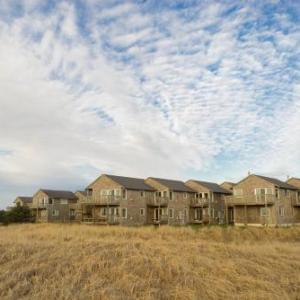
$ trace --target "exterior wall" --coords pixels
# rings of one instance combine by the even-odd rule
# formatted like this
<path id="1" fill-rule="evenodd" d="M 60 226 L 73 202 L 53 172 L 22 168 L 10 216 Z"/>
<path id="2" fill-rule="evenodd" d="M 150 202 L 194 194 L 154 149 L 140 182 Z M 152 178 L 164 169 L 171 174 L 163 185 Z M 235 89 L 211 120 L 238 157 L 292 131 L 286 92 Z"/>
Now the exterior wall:
<path id="1" fill-rule="evenodd" d="M 225 221 L 225 194 L 218 193 L 214 193 L 206 187 L 197 182 L 193 181 L 194 180 L 190 180 L 186 182 L 187 186 L 194 190 L 198 193 L 208 193 L 208 208 L 203 208 L 203 223 L 218 224 L 223 224 Z M 191 208 L 192 212 L 191 216 L 192 220 L 194 219 L 193 208 Z"/>
<path id="2" fill-rule="evenodd" d="M 289 178 L 291 179 L 287 180 L 287 183 L 296 187 L 300 189 L 300 179 L 298 178 Z"/>
<path id="3" fill-rule="evenodd" d="M 144 181 L 151 186 L 159 192 L 161 192 L 162 197 L 165 197 L 167 202 L 167 210 L 168 214 L 165 218 L 165 222 L 171 225 L 182 225 L 189 224 L 191 215 L 189 208 L 191 200 L 194 199 L 194 193 L 187 192 L 171 191 L 170 189 L 154 179 L 149 178 Z M 171 218 L 171 209 L 174 213 Z M 172 197 L 170 199 L 170 193 L 172 193 Z M 151 216 L 151 212 L 148 217 L 149 219 Z"/>
<path id="4" fill-rule="evenodd" d="M 241 200 L 251 197 L 255 198 L 255 188 L 269 188 L 273 189 L 273 195 L 271 195 L 272 203 L 268 203 L 267 207 L 268 215 L 266 216 L 261 216 L 261 209 L 266 207 L 262 201 L 261 205 L 248 205 L 245 199 L 245 205 L 234 205 L 234 221 L 235 223 L 271 225 L 281 225 L 294 223 L 296 218 L 295 210 L 293 207 L 293 203 L 297 198 L 297 191 L 278 188 L 273 184 L 259 177 L 251 175 L 233 187 L 234 192 L 237 190 L 242 190 L 243 192 L 241 196 L 239 196 Z"/>
<path id="5" fill-rule="evenodd" d="M 267 209 L 268 215 L 266 216 L 262 216 L 261 213 L 261 209 L 265 207 L 263 206 L 235 206 L 234 209 L 234 223 L 239 224 L 254 224 L 252 225 L 259 224 L 263 225 L 268 224 L 274 224 L 274 221 L 270 220 L 270 219 L 274 213 L 274 207 L 272 206 L 268 206 Z"/>
<path id="6" fill-rule="evenodd" d="M 243 196 L 248 195 L 246 196 L 252 195 L 250 196 L 255 196 L 255 188 L 275 188 L 273 184 L 261 178 L 251 175 L 244 180 L 234 186 L 233 191 L 241 189 L 243 190 Z"/>
<path id="7" fill-rule="evenodd" d="M 69 222 L 75 220 L 75 216 L 71 216 L 70 210 L 75 209 L 75 205 L 77 201 L 76 199 L 55 199 L 49 198 L 47 194 L 42 191 L 39 191 L 34 195 L 31 209 L 33 214 L 36 218 L 36 221 L 41 222 Z M 48 203 L 43 205 L 43 199 L 47 199 Z M 61 201 L 67 201 L 68 204 L 61 204 Z M 53 213 L 56 211 L 58 214 Z"/>
<path id="8" fill-rule="evenodd" d="M 101 214 L 101 208 L 105 208 L 114 207 L 118 208 L 118 215 L 113 216 L 109 215 L 109 219 L 113 219 L 113 222 L 118 224 L 131 226 L 132 225 L 143 225 L 147 224 L 147 217 L 149 213 L 147 203 L 154 199 L 155 193 L 154 191 L 132 190 L 124 189 L 124 187 L 111 179 L 105 175 L 102 175 L 94 182 L 88 187 L 92 190 L 92 194 L 93 200 L 101 199 L 101 190 L 110 190 L 120 189 L 121 193 L 118 199 L 118 204 L 114 205 L 97 204 L 88 206 L 89 205 L 83 205 L 84 209 L 83 208 L 84 212 L 87 212 L 87 207 L 91 207 L 92 218 L 104 218 Z M 123 209 L 127 211 L 126 217 L 123 217 L 122 213 Z M 125 197 L 123 197 L 123 191 L 125 191 Z M 141 208 L 143 211 L 143 216 L 141 213 Z M 109 213 L 113 210 L 108 209 Z"/>
<path id="9" fill-rule="evenodd" d="M 169 212 L 168 220 L 168 224 L 173 225 L 185 225 L 190 223 L 190 215 L 189 210 L 190 202 L 194 195 L 193 193 L 177 192 L 173 192 L 173 195 L 172 200 L 168 200 L 168 210 L 172 209 L 174 210 L 174 214 L 173 218 L 170 217 L 170 213 Z"/>
<path id="10" fill-rule="evenodd" d="M 235 184 L 228 182 L 222 182 L 224 183 L 220 184 L 221 187 L 231 192 L 233 191 L 233 186 L 234 188 Z"/>

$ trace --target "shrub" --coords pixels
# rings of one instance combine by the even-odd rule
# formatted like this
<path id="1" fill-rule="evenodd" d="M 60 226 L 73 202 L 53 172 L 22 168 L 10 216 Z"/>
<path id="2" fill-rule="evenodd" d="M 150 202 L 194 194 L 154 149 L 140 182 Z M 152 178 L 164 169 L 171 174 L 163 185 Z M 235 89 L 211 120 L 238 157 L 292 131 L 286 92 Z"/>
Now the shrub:
<path id="1" fill-rule="evenodd" d="M 10 210 L 5 213 L 6 222 L 11 223 L 18 223 L 31 222 L 32 220 L 32 218 L 30 210 L 28 207 L 24 206 L 16 205 L 18 206 L 14 207 Z"/>

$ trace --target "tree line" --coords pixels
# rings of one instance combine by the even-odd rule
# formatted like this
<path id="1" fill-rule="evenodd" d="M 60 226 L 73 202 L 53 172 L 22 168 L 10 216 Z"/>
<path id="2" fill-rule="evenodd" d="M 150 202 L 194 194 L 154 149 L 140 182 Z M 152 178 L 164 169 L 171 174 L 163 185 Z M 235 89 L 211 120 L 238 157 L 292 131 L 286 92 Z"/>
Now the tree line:
<path id="1" fill-rule="evenodd" d="M 29 208 L 25 206 L 22 206 L 18 205 L 8 210 L 0 210 L 0 224 L 2 224 L 6 225 L 10 223 L 18 223 L 33 222 L 33 220 L 31 212 Z"/>

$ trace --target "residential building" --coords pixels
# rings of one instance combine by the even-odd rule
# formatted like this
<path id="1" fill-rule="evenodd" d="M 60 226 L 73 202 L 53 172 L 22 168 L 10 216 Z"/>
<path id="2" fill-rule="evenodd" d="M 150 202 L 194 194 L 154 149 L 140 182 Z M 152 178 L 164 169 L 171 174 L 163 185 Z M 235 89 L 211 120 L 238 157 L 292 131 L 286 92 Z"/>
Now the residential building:
<path id="1" fill-rule="evenodd" d="M 224 189 L 230 191 L 232 194 L 233 188 L 235 185 L 235 183 L 226 181 L 221 184 L 219 185 Z"/>
<path id="2" fill-rule="evenodd" d="M 18 196 L 14 201 L 15 205 L 26 206 L 30 208 L 32 204 L 33 199 L 32 197 Z"/>
<path id="3" fill-rule="evenodd" d="M 226 202 L 228 218 L 228 221 L 238 225 L 244 224 L 255 225 L 286 225 L 295 223 L 296 213 L 293 205 L 297 200 L 298 192 L 298 188 L 285 182 L 281 181 L 277 179 L 253 174 L 248 176 L 236 184 L 233 188 L 233 195 L 226 197 Z"/>
<path id="4" fill-rule="evenodd" d="M 190 205 L 191 201 L 195 196 L 195 191 L 188 187 L 182 181 L 149 177 L 145 181 L 147 184 L 156 190 L 155 195 L 155 199 L 152 205 L 148 205 L 148 220 L 152 217 L 154 223 L 176 225 L 180 225 L 189 224 L 190 220 Z"/>
<path id="5" fill-rule="evenodd" d="M 297 196 L 296 201 L 293 202 L 293 206 L 295 217 L 294 223 L 300 224 L 300 178 L 296 178 L 294 177 L 287 180 L 287 183 L 298 188 Z"/>
<path id="6" fill-rule="evenodd" d="M 31 207 L 33 215 L 38 222 L 69 222 L 75 220 L 75 215 L 77 199 L 76 195 L 72 192 L 68 191 L 50 190 L 46 189 L 40 189 L 34 194 Z"/>
<path id="7" fill-rule="evenodd" d="M 225 197 L 232 194 L 230 191 L 223 188 L 217 184 L 212 182 L 208 182 L 195 180 L 189 180 L 184 184 L 193 190 L 196 191 L 194 199 L 191 199 L 190 208 L 190 223 L 211 224 L 225 224 Z"/>
<path id="8" fill-rule="evenodd" d="M 148 223 L 147 205 L 153 203 L 154 200 L 155 190 L 144 181 L 144 179 L 119 176 L 104 174 L 100 176 L 86 188 L 86 197 L 79 197 L 79 203 L 82 207 L 82 221 L 87 223 L 108 224 L 139 225 L 143 225 Z"/>

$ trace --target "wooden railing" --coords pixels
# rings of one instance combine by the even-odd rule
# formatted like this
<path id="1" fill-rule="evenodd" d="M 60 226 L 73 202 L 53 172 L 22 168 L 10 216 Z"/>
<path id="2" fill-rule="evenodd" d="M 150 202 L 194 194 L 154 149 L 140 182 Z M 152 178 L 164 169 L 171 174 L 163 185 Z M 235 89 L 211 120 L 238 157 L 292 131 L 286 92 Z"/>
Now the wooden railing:
<path id="1" fill-rule="evenodd" d="M 94 204 L 113 205 L 119 205 L 122 198 L 121 196 L 109 195 L 101 195 L 97 196 L 88 196 L 82 199 L 81 202 L 81 203 L 88 204 Z"/>
<path id="2" fill-rule="evenodd" d="M 275 195 L 268 194 L 264 195 L 252 195 L 232 196 L 225 196 L 226 204 L 231 205 L 270 205 L 274 204 L 276 197 L 275 199 Z"/>
<path id="3" fill-rule="evenodd" d="M 155 198 L 151 198 L 147 199 L 147 203 L 148 205 L 159 206 L 164 206 L 168 205 L 169 198 L 167 197 L 158 197 L 156 196 Z"/>
<path id="4" fill-rule="evenodd" d="M 207 198 L 194 198 L 196 199 L 191 199 L 190 204 L 191 206 L 198 207 L 207 206 L 209 203 L 209 199 Z"/>

